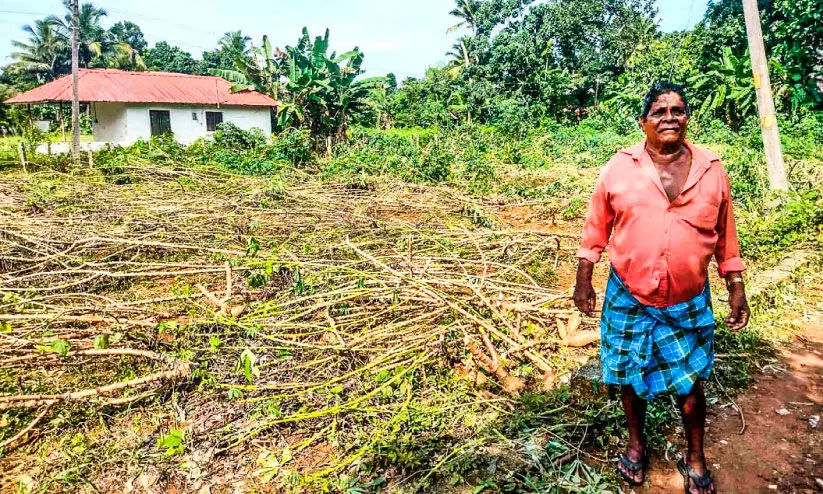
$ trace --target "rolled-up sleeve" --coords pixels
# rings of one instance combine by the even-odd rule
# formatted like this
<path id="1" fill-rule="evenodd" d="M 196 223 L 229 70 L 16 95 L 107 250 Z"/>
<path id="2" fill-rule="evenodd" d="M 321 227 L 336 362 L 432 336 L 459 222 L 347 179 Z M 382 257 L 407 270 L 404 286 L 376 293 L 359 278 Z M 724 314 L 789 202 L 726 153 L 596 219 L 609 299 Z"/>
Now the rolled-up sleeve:
<path id="1" fill-rule="evenodd" d="M 746 269 L 745 265 L 740 255 L 740 249 L 732 203 L 730 182 L 728 176 L 724 173 L 724 182 L 723 199 L 720 206 L 716 230 L 718 234 L 718 238 L 715 251 L 715 257 L 718 264 L 719 275 L 724 278 L 730 272 L 740 272 Z"/>
<path id="2" fill-rule="evenodd" d="M 586 222 L 583 229 L 581 245 L 576 254 L 577 258 L 589 260 L 593 263 L 599 262 L 603 251 L 608 243 L 612 231 L 615 214 L 609 200 L 606 184 L 606 175 L 605 170 L 598 178 L 588 211 Z"/>

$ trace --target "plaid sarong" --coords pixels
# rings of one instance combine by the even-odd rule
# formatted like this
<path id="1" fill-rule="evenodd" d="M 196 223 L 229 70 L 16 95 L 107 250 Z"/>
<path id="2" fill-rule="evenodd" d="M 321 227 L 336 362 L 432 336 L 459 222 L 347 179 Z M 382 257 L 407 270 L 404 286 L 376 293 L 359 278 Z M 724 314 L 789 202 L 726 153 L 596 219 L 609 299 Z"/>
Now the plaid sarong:
<path id="1" fill-rule="evenodd" d="M 607 288 L 601 318 L 601 358 L 604 384 L 632 385 L 639 396 L 648 400 L 659 394 L 673 391 L 680 395 L 687 395 L 697 379 L 708 379 L 714 363 L 714 336 L 715 324 L 708 281 L 702 294 L 686 302 L 663 308 L 659 308 L 643 305 L 633 297 L 612 268 Z"/>

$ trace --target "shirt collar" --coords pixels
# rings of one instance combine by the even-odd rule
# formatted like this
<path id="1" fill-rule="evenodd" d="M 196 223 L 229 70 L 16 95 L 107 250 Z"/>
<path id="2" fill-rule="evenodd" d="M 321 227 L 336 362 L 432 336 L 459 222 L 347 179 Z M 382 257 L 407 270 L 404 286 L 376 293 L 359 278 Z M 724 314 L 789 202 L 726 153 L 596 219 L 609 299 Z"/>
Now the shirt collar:
<path id="1" fill-rule="evenodd" d="M 681 195 L 695 185 L 711 167 L 711 163 L 715 161 L 720 161 L 720 157 L 710 151 L 704 150 L 696 146 L 687 140 L 684 140 L 685 145 L 688 147 L 692 155 L 692 165 L 686 182 L 681 192 Z M 628 155 L 643 168 L 645 172 L 660 191 L 665 196 L 665 192 L 649 155 L 646 149 L 646 144 L 647 140 L 645 138 L 637 144 L 621 151 Z"/>
<path id="2" fill-rule="evenodd" d="M 720 157 L 714 153 L 696 146 L 688 140 L 684 140 L 684 142 L 691 152 L 693 161 L 692 166 L 698 165 L 699 168 L 704 168 L 709 166 L 714 161 L 720 161 Z M 632 157 L 635 161 L 640 162 L 645 151 L 647 139 L 645 138 L 636 144 L 621 151 Z"/>

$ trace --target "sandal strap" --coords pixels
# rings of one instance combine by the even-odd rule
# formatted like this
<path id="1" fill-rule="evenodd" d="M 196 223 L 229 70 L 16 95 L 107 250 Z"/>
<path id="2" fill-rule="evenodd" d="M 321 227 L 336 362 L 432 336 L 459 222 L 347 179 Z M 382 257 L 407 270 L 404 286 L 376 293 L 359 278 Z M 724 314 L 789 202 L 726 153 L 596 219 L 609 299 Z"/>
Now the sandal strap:
<path id="1" fill-rule="evenodd" d="M 642 471 L 645 467 L 645 461 L 642 459 L 637 462 L 631 461 L 625 453 L 619 459 L 620 463 L 628 470 L 632 472 Z"/>
<path id="2" fill-rule="evenodd" d="M 703 475 L 698 475 L 689 465 L 689 477 L 695 484 L 698 489 L 706 489 L 713 484 L 713 478 L 710 470 L 707 469 Z"/>
<path id="3" fill-rule="evenodd" d="M 681 474 L 686 474 L 698 489 L 706 489 L 713 484 L 713 477 L 711 471 L 707 469 L 701 476 L 688 464 L 686 463 L 685 458 L 681 458 L 677 465 L 681 471 Z"/>

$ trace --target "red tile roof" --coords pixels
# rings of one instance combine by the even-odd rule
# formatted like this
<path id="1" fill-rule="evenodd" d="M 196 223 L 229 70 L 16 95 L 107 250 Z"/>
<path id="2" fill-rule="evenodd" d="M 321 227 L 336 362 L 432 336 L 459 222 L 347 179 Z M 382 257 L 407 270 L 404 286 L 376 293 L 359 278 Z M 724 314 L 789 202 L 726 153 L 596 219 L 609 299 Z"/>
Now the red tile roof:
<path id="1" fill-rule="evenodd" d="M 165 72 L 137 72 L 112 69 L 80 69 L 78 75 L 79 101 L 88 102 L 159 103 L 175 104 L 228 105 L 251 106 L 277 106 L 278 102 L 266 95 L 253 91 L 230 92 L 231 82 L 216 76 L 204 76 Z M 72 83 L 71 75 L 67 75 L 8 99 L 4 103 L 42 103 L 71 101 Z"/>

